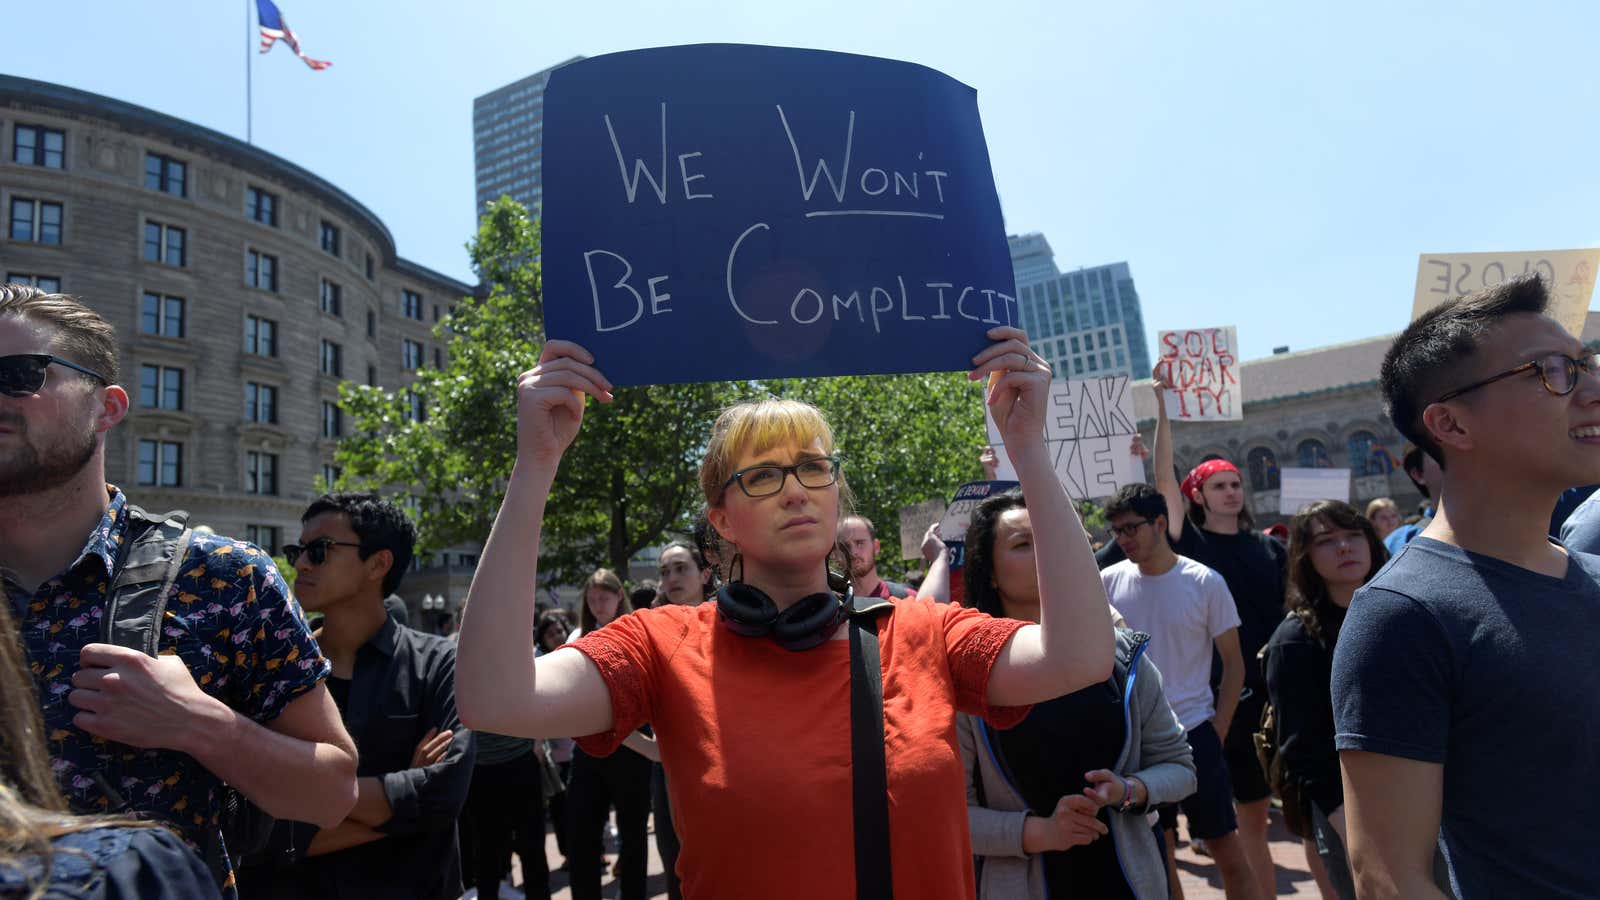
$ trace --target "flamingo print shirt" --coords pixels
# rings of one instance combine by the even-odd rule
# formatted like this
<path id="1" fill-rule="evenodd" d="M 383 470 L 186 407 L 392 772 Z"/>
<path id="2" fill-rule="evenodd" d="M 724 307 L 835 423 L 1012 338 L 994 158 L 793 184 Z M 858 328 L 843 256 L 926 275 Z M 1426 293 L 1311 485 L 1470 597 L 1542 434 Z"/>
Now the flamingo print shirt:
<path id="1" fill-rule="evenodd" d="M 92 736 L 72 724 L 76 711 L 66 700 L 83 646 L 100 641 L 108 588 L 127 523 L 127 500 L 120 490 L 108 485 L 109 507 L 72 565 L 28 594 L 7 570 L 0 569 L 41 702 L 45 729 L 57 782 L 70 805 L 80 813 L 106 812 L 113 806 L 101 782 L 111 785 L 134 813 L 171 822 L 199 849 L 217 833 L 223 795 L 221 782 L 190 756 L 172 751 L 139 749 Z M 292 701 L 325 679 L 332 668 L 315 643 L 300 608 L 268 553 L 251 544 L 197 531 L 167 603 L 158 652 L 182 657 L 200 689 L 260 724 L 272 720 Z M 231 889 L 231 876 L 224 876 L 224 891 Z"/>

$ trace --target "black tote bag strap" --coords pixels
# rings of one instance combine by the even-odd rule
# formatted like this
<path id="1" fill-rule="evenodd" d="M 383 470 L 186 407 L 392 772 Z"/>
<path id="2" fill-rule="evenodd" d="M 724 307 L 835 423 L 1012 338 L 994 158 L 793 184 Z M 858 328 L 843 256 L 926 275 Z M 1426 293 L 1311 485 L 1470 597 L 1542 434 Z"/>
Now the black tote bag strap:
<path id="1" fill-rule="evenodd" d="M 852 615 L 849 622 L 851 689 L 851 724 L 856 900 L 889 900 L 893 896 L 890 846 L 882 679 L 876 617 L 869 615 Z"/>

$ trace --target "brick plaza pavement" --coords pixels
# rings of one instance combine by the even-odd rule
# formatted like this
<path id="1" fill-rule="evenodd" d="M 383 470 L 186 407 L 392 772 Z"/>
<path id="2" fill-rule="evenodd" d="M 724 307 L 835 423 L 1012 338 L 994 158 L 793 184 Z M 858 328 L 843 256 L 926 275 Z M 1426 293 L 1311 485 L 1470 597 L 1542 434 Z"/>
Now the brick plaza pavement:
<path id="1" fill-rule="evenodd" d="M 1274 810 L 1270 846 L 1276 867 L 1277 897 L 1319 897 L 1316 886 L 1308 872 L 1304 854 L 1299 841 L 1283 829 L 1280 815 Z M 1179 873 L 1186 900 L 1221 900 L 1224 896 L 1219 878 L 1209 859 L 1194 854 L 1187 844 L 1180 841 L 1178 856 Z M 652 828 L 649 851 L 649 888 L 651 898 L 666 898 L 665 880 L 655 846 Z M 552 872 L 553 899 L 570 900 L 566 872 Z M 609 875 L 609 866 L 616 858 L 614 854 L 607 856 L 608 871 L 603 881 L 603 898 L 619 897 L 618 885 Z M 546 851 L 551 867 L 559 865 L 561 860 L 553 835 L 548 835 Z M 501 890 L 502 900 L 523 900 L 520 892 Z M 514 877 L 520 881 L 519 867 L 514 863 Z"/>

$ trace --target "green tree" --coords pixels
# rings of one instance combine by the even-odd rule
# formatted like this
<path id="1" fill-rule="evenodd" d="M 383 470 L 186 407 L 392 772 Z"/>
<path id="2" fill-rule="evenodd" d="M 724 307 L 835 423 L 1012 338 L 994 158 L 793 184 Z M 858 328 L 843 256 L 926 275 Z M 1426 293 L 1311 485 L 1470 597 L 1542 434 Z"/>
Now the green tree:
<path id="1" fill-rule="evenodd" d="M 434 331 L 449 347 L 450 360 L 443 370 L 427 369 L 403 392 L 346 384 L 342 399 L 355 427 L 337 451 L 345 485 L 394 488 L 410 496 L 425 548 L 486 539 L 515 458 L 515 384 L 518 375 L 535 364 L 544 341 L 538 227 L 519 204 L 503 197 L 489 207 L 469 251 L 486 294 L 465 300 Z M 671 528 L 682 528 L 697 499 L 698 450 L 704 425 L 733 394 L 727 386 L 701 384 L 618 388 L 613 404 L 589 404 L 580 436 L 567 453 L 547 508 L 539 572 L 563 583 L 579 580 L 600 563 L 626 573 L 628 560 Z"/>

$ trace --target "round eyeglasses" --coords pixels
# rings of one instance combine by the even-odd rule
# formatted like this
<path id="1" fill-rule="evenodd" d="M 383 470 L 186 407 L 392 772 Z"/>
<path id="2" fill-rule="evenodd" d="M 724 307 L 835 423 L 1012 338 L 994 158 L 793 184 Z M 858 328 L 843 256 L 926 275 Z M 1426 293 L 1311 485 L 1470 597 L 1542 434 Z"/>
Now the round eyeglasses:
<path id="1" fill-rule="evenodd" d="M 1576 389 L 1580 371 L 1592 375 L 1600 375 L 1600 354 L 1587 354 L 1577 359 L 1563 353 L 1553 353 L 1540 359 L 1531 361 L 1440 396 L 1434 403 L 1444 402 L 1495 382 L 1532 370 L 1537 371 L 1543 385 L 1548 392 L 1557 396 L 1566 396 Z"/>

